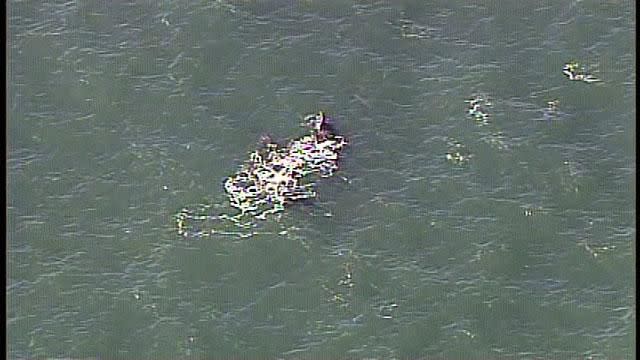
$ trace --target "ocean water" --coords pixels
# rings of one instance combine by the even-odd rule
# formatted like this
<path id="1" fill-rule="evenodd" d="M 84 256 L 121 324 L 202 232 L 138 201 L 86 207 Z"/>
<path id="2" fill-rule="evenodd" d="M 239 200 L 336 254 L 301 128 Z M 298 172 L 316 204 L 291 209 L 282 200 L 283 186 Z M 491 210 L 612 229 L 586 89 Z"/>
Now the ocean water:
<path id="1" fill-rule="evenodd" d="M 7 338 L 9 358 L 200 359 L 255 358 L 484 359 L 488 358 L 635 359 L 635 114 L 635 2 L 621 0 L 525 1 L 184 1 L 180 2 L 22 1 L 8 1 L 7 190 Z M 179 236 L 174 216 L 182 209 L 206 208 L 209 213 L 230 212 L 221 182 L 236 171 L 265 133 L 280 141 L 302 135 L 301 117 L 319 110 L 327 112 L 350 142 L 337 175 L 319 182 L 317 200 L 289 207 L 282 215 L 260 222 L 251 235 Z M 578 61 L 598 82 L 571 81 L 561 70 L 569 62 Z"/>

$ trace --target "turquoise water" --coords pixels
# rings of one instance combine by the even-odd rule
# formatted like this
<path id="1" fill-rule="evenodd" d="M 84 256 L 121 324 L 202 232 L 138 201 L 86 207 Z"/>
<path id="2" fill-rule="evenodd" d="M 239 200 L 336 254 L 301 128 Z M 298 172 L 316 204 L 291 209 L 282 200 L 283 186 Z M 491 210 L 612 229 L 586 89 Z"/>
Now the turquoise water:
<path id="1" fill-rule="evenodd" d="M 464 1 L 306 1 L 98 2 L 8 2 L 8 212 L 7 337 L 9 358 L 360 358 L 559 358 L 626 359 L 635 357 L 635 3 L 630 1 L 549 1 L 471 3 Z M 319 182 L 316 202 L 292 206 L 280 217 L 261 222 L 251 237 L 214 235 L 206 238 L 178 236 L 174 216 L 182 209 L 209 205 L 211 213 L 230 212 L 221 182 L 236 171 L 264 133 L 281 140 L 302 135 L 301 117 L 320 109 L 331 115 L 350 143 L 338 176 Z M 577 60 L 601 82 L 570 81 L 562 72 L 563 64 Z M 468 113 L 470 101 L 481 95 L 487 122 L 477 122 Z"/>

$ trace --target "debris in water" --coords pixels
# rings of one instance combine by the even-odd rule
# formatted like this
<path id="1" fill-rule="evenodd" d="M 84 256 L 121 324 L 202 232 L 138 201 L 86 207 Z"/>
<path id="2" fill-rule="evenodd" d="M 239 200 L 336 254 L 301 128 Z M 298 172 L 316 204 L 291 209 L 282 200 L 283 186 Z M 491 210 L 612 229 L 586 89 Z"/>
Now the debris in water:
<path id="1" fill-rule="evenodd" d="M 581 81 L 589 83 L 602 81 L 601 80 L 590 74 L 586 72 L 585 68 L 575 61 L 571 61 L 573 62 L 566 63 L 563 68 L 563 74 L 569 78 L 569 80 L 577 81 Z"/>

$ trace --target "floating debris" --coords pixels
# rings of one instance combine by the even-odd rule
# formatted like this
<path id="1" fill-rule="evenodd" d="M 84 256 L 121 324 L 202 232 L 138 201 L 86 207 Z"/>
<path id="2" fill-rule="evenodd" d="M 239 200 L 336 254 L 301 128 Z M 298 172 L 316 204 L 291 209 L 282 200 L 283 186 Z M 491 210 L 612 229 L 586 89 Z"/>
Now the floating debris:
<path id="1" fill-rule="evenodd" d="M 398 305 L 394 302 L 390 302 L 390 303 L 379 306 L 379 316 L 384 319 L 392 319 L 393 317 L 393 313 L 396 308 L 398 308 Z"/>
<path id="2" fill-rule="evenodd" d="M 286 205 L 297 200 L 315 198 L 314 182 L 309 181 L 309 175 L 316 175 L 320 177 L 331 177 L 338 168 L 338 161 L 340 153 L 347 143 L 345 138 L 334 134 L 329 122 L 323 112 L 305 117 L 306 124 L 313 130 L 311 134 L 291 141 L 284 147 L 272 142 L 267 143 L 265 147 L 251 153 L 249 159 L 236 174 L 228 178 L 224 184 L 231 206 L 240 210 L 242 214 L 250 214 L 260 219 L 264 219 L 267 214 L 283 211 Z"/>
<path id="3" fill-rule="evenodd" d="M 311 133 L 291 141 L 283 147 L 265 136 L 262 140 L 265 145 L 261 148 L 250 153 L 249 158 L 241 167 L 239 171 L 224 181 L 224 188 L 231 206 L 239 210 L 240 214 L 200 215 L 210 209 L 209 205 L 202 206 L 199 211 L 184 209 L 175 217 L 179 235 L 209 236 L 213 234 L 247 236 L 254 235 L 253 231 L 248 233 L 218 229 L 204 230 L 186 222 L 191 219 L 199 223 L 212 222 L 224 222 L 247 230 L 256 226 L 250 219 L 265 219 L 267 215 L 282 212 L 286 206 L 298 200 L 314 198 L 316 196 L 314 178 L 324 178 L 332 176 L 338 169 L 338 162 L 341 152 L 347 144 L 346 138 L 335 134 L 331 121 L 322 111 L 305 117 L 305 125 L 310 129 Z"/>
<path id="4" fill-rule="evenodd" d="M 450 147 L 445 156 L 448 161 L 454 164 L 459 165 L 467 162 L 474 156 L 466 148 L 465 146 L 454 140 L 450 140 L 452 141 L 448 141 L 449 147 Z"/>
<path id="5" fill-rule="evenodd" d="M 469 155 L 465 155 L 463 154 L 458 151 L 454 151 L 452 152 L 448 152 L 446 155 L 446 159 L 451 162 L 455 164 L 462 164 L 468 162 L 471 156 Z"/>
<path id="6" fill-rule="evenodd" d="M 599 254 L 601 254 L 608 251 L 613 251 L 617 247 L 614 245 L 595 246 L 589 245 L 586 239 L 579 242 L 577 244 L 583 246 L 585 250 L 591 254 L 594 258 L 597 258 Z"/>
<path id="7" fill-rule="evenodd" d="M 547 101 L 547 107 L 542 110 L 543 114 L 543 120 L 547 121 L 547 122 L 557 118 L 558 112 L 559 100 L 555 99 L 553 100 Z"/>
<path id="8" fill-rule="evenodd" d="M 349 261 L 343 265 L 343 271 L 342 275 L 337 283 L 338 288 L 334 285 L 322 284 L 322 288 L 329 294 L 328 300 L 342 307 L 348 307 L 352 298 L 355 283 L 353 279 L 353 262 Z"/>
<path id="9" fill-rule="evenodd" d="M 488 134 L 482 138 L 483 141 L 492 147 L 501 150 L 509 150 L 509 145 L 507 144 L 505 135 L 500 131 L 493 131 Z"/>
<path id="10" fill-rule="evenodd" d="M 570 193 L 578 193 L 580 190 L 582 180 L 584 176 L 584 172 L 581 168 L 580 163 L 573 161 L 566 160 L 562 162 L 564 166 L 558 168 L 557 172 L 560 177 L 560 184 L 563 192 Z"/>
<path id="11" fill-rule="evenodd" d="M 465 329 L 460 329 L 462 330 L 458 330 L 462 333 L 467 336 L 471 338 L 474 338 L 475 336 L 475 334 L 474 334 L 469 331 Z"/>
<path id="12" fill-rule="evenodd" d="M 539 206 L 532 206 L 532 205 L 524 208 L 523 212 L 525 217 L 536 216 L 545 215 L 550 213 L 550 209 Z"/>
<path id="13" fill-rule="evenodd" d="M 429 38 L 431 32 L 435 31 L 435 29 L 424 26 L 419 25 L 410 20 L 406 19 L 401 19 L 400 24 L 401 38 L 414 38 L 418 39 Z"/>
<path id="14" fill-rule="evenodd" d="M 581 81 L 589 83 L 602 81 L 601 80 L 590 74 L 586 72 L 585 68 L 577 62 L 573 61 L 569 63 L 566 63 L 563 67 L 563 74 L 567 76 L 570 80 L 577 81 Z"/>
<path id="15" fill-rule="evenodd" d="M 481 95 L 479 95 L 469 100 L 464 100 L 469 104 L 467 113 L 478 123 L 481 125 L 485 125 L 489 123 L 489 115 L 485 108 L 492 107 L 492 103 L 485 97 Z"/>
<path id="16" fill-rule="evenodd" d="M 348 288 L 350 288 L 354 286 L 352 264 L 347 262 L 344 266 L 344 273 L 342 277 L 338 282 L 338 285 L 344 286 Z"/>

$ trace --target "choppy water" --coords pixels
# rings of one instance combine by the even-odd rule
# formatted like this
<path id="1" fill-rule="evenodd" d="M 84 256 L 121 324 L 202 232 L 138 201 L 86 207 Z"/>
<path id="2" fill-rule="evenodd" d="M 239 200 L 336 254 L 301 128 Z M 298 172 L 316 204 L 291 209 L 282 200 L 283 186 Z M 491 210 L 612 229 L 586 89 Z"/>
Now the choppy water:
<path id="1" fill-rule="evenodd" d="M 140 359 L 181 358 L 564 358 L 623 359 L 635 357 L 635 327 L 635 2 L 620 0 L 598 1 L 355 1 L 47 2 L 14 0 L 8 3 L 8 350 L 10 358 L 85 357 Z M 319 110 L 332 114 L 351 144 L 339 176 L 320 183 L 317 203 L 291 207 L 279 221 L 266 222 L 254 237 L 183 238 L 177 235 L 173 216 L 183 207 L 211 204 L 224 209 L 223 179 L 235 171 L 265 132 L 280 140 L 299 135 L 302 115 Z M 602 82 L 590 84 L 570 80 L 562 74 L 562 66 L 573 59 L 586 65 Z M 475 122 L 468 114 L 469 101 L 478 95 L 488 99 L 486 124 Z"/>

